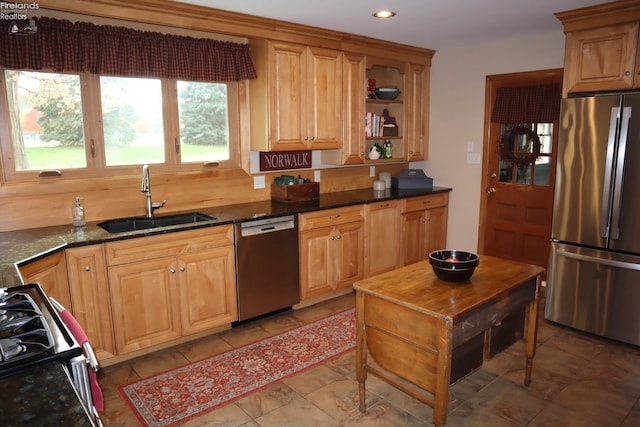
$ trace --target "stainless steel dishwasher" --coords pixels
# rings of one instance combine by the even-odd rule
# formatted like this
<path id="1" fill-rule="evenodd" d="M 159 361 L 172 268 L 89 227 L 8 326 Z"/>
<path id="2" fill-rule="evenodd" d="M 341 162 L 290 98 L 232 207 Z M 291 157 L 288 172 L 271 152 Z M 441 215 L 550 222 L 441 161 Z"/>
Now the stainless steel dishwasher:
<path id="1" fill-rule="evenodd" d="M 296 214 L 280 217 L 260 219 L 238 223 L 235 227 L 236 249 L 236 266 L 239 322 L 283 309 L 289 308 L 300 301 L 299 278 L 298 228 Z"/>

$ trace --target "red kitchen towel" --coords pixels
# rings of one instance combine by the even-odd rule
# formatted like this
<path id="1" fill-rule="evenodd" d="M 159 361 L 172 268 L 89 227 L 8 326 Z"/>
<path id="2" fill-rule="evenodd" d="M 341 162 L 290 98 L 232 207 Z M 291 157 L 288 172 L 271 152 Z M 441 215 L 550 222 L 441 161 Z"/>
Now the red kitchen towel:
<path id="1" fill-rule="evenodd" d="M 60 314 L 60 316 L 72 334 L 81 346 L 89 340 L 86 334 L 81 326 L 69 311 L 65 309 Z M 93 369 L 88 369 L 89 379 L 92 393 L 93 403 L 96 409 L 100 412 L 102 412 L 104 408 L 103 393 L 98 383 L 96 374 Z"/>

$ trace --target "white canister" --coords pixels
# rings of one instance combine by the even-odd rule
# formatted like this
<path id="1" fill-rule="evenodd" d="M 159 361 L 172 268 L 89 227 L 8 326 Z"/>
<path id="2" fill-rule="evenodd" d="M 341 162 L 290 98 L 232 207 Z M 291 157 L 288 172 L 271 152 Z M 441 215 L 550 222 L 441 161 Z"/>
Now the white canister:
<path id="1" fill-rule="evenodd" d="M 373 190 L 376 191 L 384 191 L 385 189 L 385 182 L 380 180 L 377 180 L 373 182 Z"/>
<path id="2" fill-rule="evenodd" d="M 391 173 L 389 172 L 381 172 L 379 175 L 379 180 L 383 181 L 385 184 L 385 189 L 387 189 L 391 188 Z"/>

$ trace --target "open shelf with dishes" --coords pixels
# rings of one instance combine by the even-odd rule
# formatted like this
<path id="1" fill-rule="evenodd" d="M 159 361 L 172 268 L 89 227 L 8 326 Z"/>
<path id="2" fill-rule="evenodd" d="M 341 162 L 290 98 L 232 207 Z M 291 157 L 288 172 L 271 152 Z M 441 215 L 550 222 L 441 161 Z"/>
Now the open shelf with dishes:
<path id="1" fill-rule="evenodd" d="M 371 58 L 366 70 L 365 104 L 366 108 L 365 123 L 365 140 L 364 153 L 366 162 L 378 162 L 403 161 L 406 157 L 406 149 L 404 141 L 405 117 L 404 95 L 405 85 L 405 76 L 404 63 L 395 64 Z M 375 151 L 376 144 L 384 148 L 379 158 L 372 151 L 372 147 Z M 385 155 L 384 144 L 391 147 L 391 156 Z"/>

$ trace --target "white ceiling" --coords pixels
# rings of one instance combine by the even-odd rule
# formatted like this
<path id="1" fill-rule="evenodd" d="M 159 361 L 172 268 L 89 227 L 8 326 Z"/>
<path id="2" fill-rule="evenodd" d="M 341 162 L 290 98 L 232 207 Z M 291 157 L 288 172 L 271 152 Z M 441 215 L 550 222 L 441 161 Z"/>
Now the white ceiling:
<path id="1" fill-rule="evenodd" d="M 538 32 L 555 30 L 562 31 L 562 26 L 553 13 L 608 2 L 604 0 L 318 0 L 314 1 L 304 0 L 176 0 L 184 2 L 225 10 L 366 36 L 435 50 L 506 38 Z M 391 9 L 398 15 L 386 20 L 373 18 L 372 13 L 381 9 Z"/>

